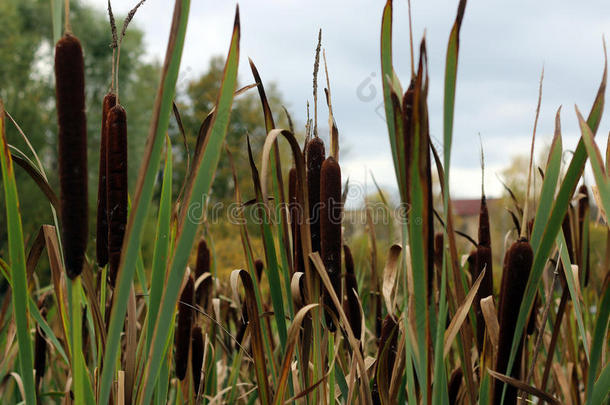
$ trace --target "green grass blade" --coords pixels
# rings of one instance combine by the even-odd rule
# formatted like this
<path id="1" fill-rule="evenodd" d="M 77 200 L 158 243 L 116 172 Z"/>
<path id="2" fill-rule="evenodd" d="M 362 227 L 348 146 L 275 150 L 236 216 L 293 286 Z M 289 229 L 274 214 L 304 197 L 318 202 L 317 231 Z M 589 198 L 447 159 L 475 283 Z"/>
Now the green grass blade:
<path id="1" fill-rule="evenodd" d="M 61 0 L 50 0 L 50 4 L 52 16 L 53 40 L 54 44 L 58 42 L 61 36 L 63 26 L 62 25 L 62 15 L 64 2 Z"/>
<path id="2" fill-rule="evenodd" d="M 605 337 L 608 324 L 608 320 L 610 316 L 610 289 L 606 288 L 602 299 L 598 306 L 599 310 L 599 315 L 598 315 L 593 336 L 589 367 L 587 383 L 585 389 L 586 391 L 587 405 L 601 403 L 601 401 L 595 402 L 593 401 L 593 397 L 595 397 L 596 382 L 594 386 L 595 379 L 602 355 L 603 348 L 606 340 Z M 606 396 L 608 387 L 610 387 L 610 381 L 605 384 L 606 390 Z M 608 365 L 606 365 L 606 369 L 608 369 Z M 600 375 L 600 382 L 602 379 Z"/>
<path id="3" fill-rule="evenodd" d="M 146 340 L 145 353 L 147 353 L 150 345 L 154 328 L 154 321 L 157 317 L 159 305 L 161 300 L 165 278 L 165 272 L 170 241 L 170 229 L 172 202 L 172 152 L 170 139 L 166 136 L 166 157 L 160 201 L 158 220 L 155 238 L 151 275 L 151 284 L 148 307 Z"/>
<path id="4" fill-rule="evenodd" d="M 176 0 L 174 12 L 174 18 L 159 90 L 155 102 L 145 155 L 142 160 L 133 206 L 127 224 L 122 252 L 121 264 L 117 277 L 117 289 L 112 309 L 108 333 L 107 343 L 100 383 L 99 403 L 108 403 L 114 373 L 115 361 L 120 348 L 120 338 L 123 327 L 131 284 L 134 277 L 135 265 L 140 251 L 141 239 L 152 197 L 153 189 L 160 163 L 164 137 L 167 132 L 183 48 L 190 5 L 190 0 Z"/>
<path id="5" fill-rule="evenodd" d="M 595 404 L 603 404 L 605 399 L 610 391 L 610 362 L 604 368 L 598 379 L 595 384 L 593 390 L 590 403 Z"/>
<path id="6" fill-rule="evenodd" d="M 142 386 L 140 388 L 140 403 L 146 404 L 150 403 L 155 382 L 158 376 L 169 332 L 167 326 L 171 321 L 176 308 L 176 303 L 181 283 L 199 223 L 188 217 L 190 208 L 194 202 L 199 202 L 209 192 L 220 157 L 226 135 L 235 91 L 237 84 L 237 76 L 239 57 L 239 42 L 240 36 L 239 13 L 237 8 L 231 43 L 216 106 L 216 113 L 210 131 L 206 137 L 201 154 L 193 169 L 194 177 L 185 194 L 185 204 L 182 211 L 175 249 L 171 262 L 169 273 L 155 326 Z"/>
<path id="7" fill-rule="evenodd" d="M 538 248 L 534 250 L 534 259 L 516 324 L 507 371 L 507 375 L 511 372 L 515 359 L 517 348 L 523 332 L 526 320 L 532 306 L 545 265 L 550 255 L 568 208 L 571 199 L 578 182 L 583 172 L 587 156 L 584 143 L 582 138 L 578 144 L 554 202 L 551 212 L 540 241 Z M 597 130 L 602 116 L 605 97 L 605 92 L 607 76 L 607 63 L 606 61 L 600 86 L 586 123 L 594 134 Z"/>
<path id="8" fill-rule="evenodd" d="M 29 318 L 28 295 L 26 272 L 26 263 L 21 218 L 14 168 L 8 147 L 5 131 L 5 120 L 4 105 L 0 99 L 0 163 L 1 163 L 7 222 L 10 275 L 12 282 L 12 291 L 11 298 L 17 333 L 20 371 L 25 393 L 25 402 L 31 404 L 36 404 L 36 392 L 33 371 L 33 354 L 31 338 L 28 323 Z"/>
<path id="9" fill-rule="evenodd" d="M 576 108 L 577 115 L 582 134 L 581 140 L 584 142 L 597 186 L 603 208 L 606 213 L 610 213 L 610 182 L 608 177 L 606 174 L 603 159 L 599 150 L 593 139 L 593 134 L 587 124 L 584 120 L 578 108 Z"/>
<path id="10" fill-rule="evenodd" d="M 537 208 L 532 232 L 531 241 L 532 248 L 536 251 L 538 247 L 541 237 L 550 214 L 557 184 L 560 172 L 562 152 L 562 142 L 560 120 L 560 107 L 556 113 L 555 126 L 555 133 L 549 153 L 549 157 L 547 162 L 545 174 L 541 189 L 540 200 Z"/>
<path id="11" fill-rule="evenodd" d="M 392 0 L 387 0 L 383 12 L 381 30 L 381 41 L 380 45 L 381 53 L 381 67 L 382 79 L 381 77 L 383 91 L 386 120 L 396 177 L 399 187 L 403 187 L 404 181 L 402 180 L 404 173 L 399 170 L 399 162 L 397 140 L 398 135 L 395 124 L 395 113 L 391 98 L 392 87 L 389 81 L 395 77 L 394 72 L 392 58 L 392 17 L 393 13 Z"/>
<path id="12" fill-rule="evenodd" d="M 585 331 L 581 307 L 580 302 L 580 298 L 576 290 L 574 277 L 571 269 L 571 265 L 568 251 L 563 231 L 560 231 L 557 240 L 557 244 L 560 250 L 561 259 L 570 294 L 572 299 L 573 305 L 581 340 L 582 340 L 588 362 L 590 360 L 587 336 Z"/>

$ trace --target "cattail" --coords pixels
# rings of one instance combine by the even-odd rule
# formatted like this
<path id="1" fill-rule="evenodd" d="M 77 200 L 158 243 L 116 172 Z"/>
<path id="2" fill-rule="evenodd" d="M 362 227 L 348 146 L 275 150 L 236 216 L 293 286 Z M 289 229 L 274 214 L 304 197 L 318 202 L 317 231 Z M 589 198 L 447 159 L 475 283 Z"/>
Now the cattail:
<path id="1" fill-rule="evenodd" d="M 480 208 L 478 236 L 479 242 L 477 247 L 476 262 L 476 274 L 475 278 L 479 276 L 485 268 L 485 273 L 475 297 L 474 306 L 477 322 L 477 347 L 480 353 L 482 353 L 485 333 L 485 320 L 480 305 L 480 300 L 493 294 L 493 280 L 492 257 L 490 227 L 489 216 L 487 204 L 485 195 L 483 193 Z"/>
<path id="2" fill-rule="evenodd" d="M 105 266 L 108 262 L 108 221 L 107 198 L 107 142 L 108 137 L 107 128 L 107 117 L 110 109 L 114 107 L 116 103 L 116 95 L 110 91 L 103 99 L 102 110 L 101 132 L 100 143 L 100 152 L 98 186 L 96 248 L 96 255 L 99 268 Z"/>
<path id="3" fill-rule="evenodd" d="M 475 248 L 476 249 L 472 249 L 467 258 L 468 270 L 470 274 L 471 278 L 471 285 L 473 284 L 476 279 L 476 261 L 477 249 Z"/>
<path id="4" fill-rule="evenodd" d="M 397 328 L 398 326 L 394 318 L 389 313 L 383 320 L 377 355 L 377 361 L 376 368 L 384 367 L 387 378 L 386 385 L 391 380 L 397 349 L 398 333 Z M 373 403 L 381 403 L 379 393 L 379 386 L 382 382 L 376 377 L 380 374 L 377 369 L 372 389 Z M 389 385 L 388 387 L 381 387 L 381 389 L 389 389 Z"/>
<path id="5" fill-rule="evenodd" d="M 587 243 L 584 247 L 585 233 L 589 228 L 585 226 L 589 219 L 589 200 L 587 187 L 583 184 L 579 189 L 579 193 L 582 197 L 578 201 L 578 227 L 580 247 L 579 251 L 579 261 L 578 263 L 579 267 L 584 274 L 582 280 L 584 281 L 583 286 L 588 286 L 590 270 L 589 249 L 590 243 Z"/>
<path id="6" fill-rule="evenodd" d="M 201 327 L 197 326 L 192 329 L 191 336 L 191 363 L 195 397 L 198 394 L 201 376 L 203 361 L 204 350 L 203 337 Z"/>
<path id="7" fill-rule="evenodd" d="M 195 271 L 195 279 L 197 280 L 205 274 L 210 272 L 210 252 L 206 240 L 202 237 L 198 244 Z M 197 287 L 195 294 L 195 302 L 205 308 L 210 294 L 211 285 L 211 278 L 209 277 L 202 281 L 201 281 Z"/>
<path id="8" fill-rule="evenodd" d="M 34 368 L 36 371 L 36 386 L 39 387 L 44 375 L 46 367 L 46 360 L 47 344 L 44 332 L 39 326 L 36 331 L 35 343 L 34 362 Z M 46 319 L 47 311 L 45 307 L 40 309 L 40 314 L 43 319 Z"/>
<path id="9" fill-rule="evenodd" d="M 108 136 L 107 149 L 107 189 L 108 219 L 109 231 L 108 235 L 109 249 L 109 279 L 110 285 L 114 286 L 120 262 L 121 250 L 127 219 L 128 190 L 127 163 L 127 128 L 126 113 L 123 107 L 117 104 L 109 111 L 107 119 Z"/>
<path id="10" fill-rule="evenodd" d="M 499 323 L 500 327 L 496 371 L 506 375 L 513 337 L 521 303 L 523 298 L 533 259 L 533 252 L 529 242 L 523 238 L 511 245 L 505 256 L 499 303 Z M 519 379 L 523 344 L 521 338 L 510 376 Z M 517 389 L 512 386 L 507 386 L 504 404 L 516 404 L 517 398 Z M 494 387 L 494 404 L 500 404 L 504 383 L 496 381 Z"/>
<path id="11" fill-rule="evenodd" d="M 312 252 L 320 252 L 321 247 L 320 234 L 320 177 L 322 164 L 325 160 L 325 150 L 323 141 L 319 137 L 315 137 L 308 142 L 307 146 L 306 155 L 308 196 L 309 200 L 309 219 L 311 238 Z"/>
<path id="12" fill-rule="evenodd" d="M 343 302 L 343 308 L 356 339 L 361 339 L 361 318 L 362 318 L 357 294 L 358 288 L 357 281 L 354 270 L 354 263 L 350 248 L 346 245 L 343 245 L 345 268 L 345 298 Z"/>
<path id="13" fill-rule="evenodd" d="M 264 268 L 264 264 L 262 260 L 260 259 L 256 259 L 254 262 L 255 269 L 257 280 L 260 282 L 263 272 Z"/>
<path id="14" fill-rule="evenodd" d="M 334 157 L 330 156 L 323 163 L 320 176 L 320 200 L 321 204 L 320 215 L 321 257 L 334 290 L 338 297 L 341 297 L 341 247 L 342 243 L 341 234 L 341 221 L 342 215 L 341 192 L 341 172 L 339 164 Z M 334 308 L 333 302 L 328 293 L 325 293 L 325 305 L 330 308 Z M 336 325 L 333 324 L 328 313 L 326 321 L 330 330 L 334 331 Z"/>
<path id="15" fill-rule="evenodd" d="M 289 172 L 289 212 L 292 236 L 293 252 L 293 272 L 304 272 L 304 265 L 302 248 L 300 230 L 300 226 L 302 222 L 303 213 L 301 208 L 298 203 L 297 197 L 298 183 L 296 168 L 293 167 Z"/>
<path id="16" fill-rule="evenodd" d="M 55 53 L 56 105 L 57 109 L 59 132 L 58 152 L 60 181 L 61 217 L 61 229 L 65 264 L 68 277 L 72 279 L 80 275 L 83 265 L 88 233 L 87 146 L 84 82 L 84 65 L 82 49 L 79 40 L 68 32 L 56 44 Z"/>
<path id="17" fill-rule="evenodd" d="M 193 311 L 192 307 L 193 303 L 194 287 L 193 275 L 189 275 L 188 281 L 185 285 L 180 297 L 178 313 L 177 317 L 178 321 L 175 333 L 175 369 L 176 375 L 179 380 L 183 380 L 186 375 L 188 360 L 189 347 L 191 328 L 193 316 Z"/>
<path id="18" fill-rule="evenodd" d="M 448 392 L 449 404 L 452 405 L 457 404 L 457 400 L 460 386 L 462 382 L 463 376 L 462 368 L 458 367 L 452 371 L 449 381 L 448 386 Z"/>

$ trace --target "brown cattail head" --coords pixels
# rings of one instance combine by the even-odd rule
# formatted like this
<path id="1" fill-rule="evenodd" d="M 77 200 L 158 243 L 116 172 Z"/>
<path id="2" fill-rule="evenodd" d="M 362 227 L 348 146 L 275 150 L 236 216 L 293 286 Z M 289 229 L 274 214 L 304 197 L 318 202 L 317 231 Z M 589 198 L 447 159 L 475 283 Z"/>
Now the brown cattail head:
<path id="1" fill-rule="evenodd" d="M 212 278 L 208 277 L 197 283 L 197 280 L 204 275 L 210 272 L 210 252 L 208 248 L 206 240 L 202 237 L 198 244 L 195 271 L 196 286 L 195 297 L 195 303 L 199 305 L 205 309 L 209 300 L 212 284 Z"/>
<path id="2" fill-rule="evenodd" d="M 264 268 L 264 264 L 262 260 L 260 259 L 256 259 L 254 262 L 255 270 L 257 278 L 258 281 L 260 282 L 263 272 Z"/>
<path id="3" fill-rule="evenodd" d="M 448 391 L 449 405 L 453 405 L 457 404 L 457 400 L 460 386 L 462 382 L 463 376 L 462 368 L 458 367 L 452 371 L 449 381 L 448 386 Z"/>
<path id="4" fill-rule="evenodd" d="M 202 237 L 198 243 L 196 263 L 195 270 L 195 278 L 197 279 L 205 273 L 210 272 L 210 252 L 206 240 Z"/>
<path id="5" fill-rule="evenodd" d="M 114 286 L 120 262 L 122 244 L 127 221 L 128 201 L 127 146 L 127 128 L 126 113 L 122 105 L 116 105 L 108 112 L 107 123 L 108 132 L 107 149 L 107 189 L 108 221 L 109 265 L 109 285 Z"/>
<path id="6" fill-rule="evenodd" d="M 289 172 L 289 212 L 292 236 L 293 256 L 293 272 L 304 272 L 304 265 L 300 229 L 303 219 L 303 210 L 298 203 L 297 194 L 298 186 L 299 188 L 296 168 L 293 167 Z"/>
<path id="7" fill-rule="evenodd" d="M 584 274 L 582 280 L 584 286 L 587 286 L 589 281 L 590 266 L 589 253 L 589 244 L 583 246 L 585 240 L 585 236 L 586 229 L 585 225 L 589 220 L 589 199 L 587 187 L 583 184 L 578 191 L 581 197 L 578 201 L 578 227 L 580 248 L 578 251 L 579 262 L 578 263 L 579 267 Z"/>
<path id="8" fill-rule="evenodd" d="M 467 258 L 468 270 L 470 274 L 472 280 L 471 285 L 476 279 L 476 260 L 477 250 L 476 247 L 473 251 L 472 249 Z"/>
<path id="9" fill-rule="evenodd" d="M 342 244 L 341 231 L 342 208 L 341 191 L 341 172 L 339 164 L 334 157 L 331 156 L 325 160 L 321 168 L 320 183 L 320 225 L 321 247 L 321 257 L 334 290 L 338 297 L 341 297 L 341 248 Z M 327 292 L 325 295 L 325 305 L 330 308 L 334 308 L 333 302 Z M 330 330 L 334 331 L 336 325 L 332 325 L 331 319 L 328 315 L 326 321 Z"/>
<path id="10" fill-rule="evenodd" d="M 191 363 L 193 380 L 194 386 L 194 390 L 195 396 L 197 396 L 201 379 L 203 361 L 204 349 L 203 336 L 202 332 L 201 327 L 197 326 L 192 329 L 191 336 Z"/>
<path id="11" fill-rule="evenodd" d="M 103 268 L 108 262 L 108 221 L 107 198 L 107 144 L 108 140 L 107 125 L 107 117 L 109 112 L 116 104 L 116 95 L 110 91 L 103 99 L 102 108 L 101 136 L 100 139 L 100 153 L 98 183 L 97 222 L 96 241 L 96 254 L 98 266 Z"/>
<path id="12" fill-rule="evenodd" d="M 479 220 L 478 236 L 479 242 L 478 240 L 479 245 L 491 248 L 491 241 L 490 224 L 489 217 L 488 208 L 485 195 L 483 195 L 481 200 Z"/>
<path id="13" fill-rule="evenodd" d="M 485 333 L 485 320 L 480 305 L 480 300 L 488 296 L 493 295 L 493 274 L 492 261 L 491 238 L 489 216 L 487 204 L 485 195 L 483 194 L 481 199 L 478 234 L 478 242 L 476 258 L 476 273 L 475 278 L 479 276 L 485 268 L 485 274 L 476 295 L 474 303 L 474 307 L 477 320 L 477 347 L 480 353 L 482 353 Z"/>
<path id="14" fill-rule="evenodd" d="M 43 379 L 46 367 L 46 360 L 47 344 L 44 333 L 40 327 L 38 327 L 36 333 L 35 343 L 34 362 L 34 368 L 36 371 L 36 386 L 40 387 L 40 383 Z M 46 319 L 47 311 L 44 307 L 40 309 L 40 314 L 43 319 Z"/>
<path id="15" fill-rule="evenodd" d="M 523 238 L 512 244 L 505 256 L 500 295 L 499 300 L 499 323 L 500 327 L 496 371 L 506 375 L 511 347 L 520 306 L 523 298 L 533 259 L 533 253 L 530 243 Z M 518 380 L 521 367 L 521 354 L 523 345 L 521 340 L 510 375 Z M 516 404 L 517 398 L 517 389 L 508 385 L 506 393 L 504 404 Z M 500 404 L 504 384 L 496 380 L 494 387 L 494 404 Z"/>
<path id="16" fill-rule="evenodd" d="M 79 40 L 71 34 L 66 34 L 56 44 L 55 53 L 56 105 L 57 109 L 59 132 L 58 146 L 61 206 L 60 211 L 65 265 L 68 277 L 72 279 L 80 275 L 83 265 L 88 233 L 87 146 L 87 135 L 86 131 L 84 65 L 82 49 Z"/>
<path id="17" fill-rule="evenodd" d="M 396 356 L 398 336 L 398 326 L 394 318 L 389 313 L 383 320 L 377 355 L 377 363 L 376 367 L 378 368 L 372 389 L 373 403 L 381 403 L 380 399 L 379 390 L 385 390 L 389 389 L 389 383 L 392 377 L 392 373 Z M 377 378 L 380 374 L 385 376 L 383 381 Z"/>
<path id="18" fill-rule="evenodd" d="M 318 137 L 313 137 L 307 144 L 306 156 L 307 174 L 307 181 L 309 204 L 309 220 L 311 236 L 312 252 L 320 252 L 321 247 L 320 234 L 320 176 L 322 165 L 325 160 L 325 151 L 324 142 Z"/>
<path id="19" fill-rule="evenodd" d="M 177 319 L 177 327 L 175 333 L 175 370 L 177 378 L 182 381 L 185 378 L 187 369 L 190 337 L 193 314 L 194 278 L 190 275 L 184 287 L 180 296 Z"/>
<path id="20" fill-rule="evenodd" d="M 345 297 L 343 301 L 343 309 L 348 319 L 351 328 L 357 340 L 361 338 L 361 319 L 362 317 L 357 294 L 358 288 L 357 281 L 354 270 L 354 263 L 350 248 L 347 245 L 343 245 L 345 268 Z"/>
<path id="21" fill-rule="evenodd" d="M 493 293 L 493 281 L 492 258 L 492 252 L 490 247 L 480 245 L 477 247 L 476 262 L 476 270 L 473 282 L 478 278 L 482 271 L 485 269 L 485 274 L 477 291 L 474 302 L 474 306 L 477 322 L 477 347 L 480 353 L 482 353 L 485 333 L 485 321 L 480 304 L 480 300 L 494 294 Z"/>

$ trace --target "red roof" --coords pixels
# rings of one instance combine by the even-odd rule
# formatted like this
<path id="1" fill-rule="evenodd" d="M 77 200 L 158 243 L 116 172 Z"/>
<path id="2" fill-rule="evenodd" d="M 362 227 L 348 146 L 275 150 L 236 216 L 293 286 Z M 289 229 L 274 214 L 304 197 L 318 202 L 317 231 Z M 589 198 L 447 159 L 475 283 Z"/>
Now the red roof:
<path id="1" fill-rule="evenodd" d="M 464 217 L 471 216 L 475 216 L 479 215 L 481 200 L 479 199 L 456 199 L 452 201 L 453 214 Z M 496 201 L 498 199 L 487 199 L 488 205 Z"/>

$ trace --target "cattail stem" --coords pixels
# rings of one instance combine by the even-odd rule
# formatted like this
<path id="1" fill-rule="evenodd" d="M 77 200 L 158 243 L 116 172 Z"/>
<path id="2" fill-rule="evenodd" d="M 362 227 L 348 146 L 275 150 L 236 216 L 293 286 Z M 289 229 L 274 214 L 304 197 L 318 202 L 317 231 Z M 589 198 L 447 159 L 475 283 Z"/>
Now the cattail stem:
<path id="1" fill-rule="evenodd" d="M 299 186 L 297 176 L 296 168 L 292 167 L 289 173 L 289 212 L 292 236 L 293 275 L 296 272 L 304 272 L 304 268 L 303 253 L 302 249 L 300 228 L 303 218 L 303 208 L 298 204 L 297 191 Z"/>
<path id="2" fill-rule="evenodd" d="M 320 179 L 320 201 L 321 205 L 320 214 L 321 257 L 336 294 L 341 298 L 341 248 L 342 244 L 341 231 L 342 210 L 341 195 L 341 170 L 338 162 L 331 156 L 326 159 L 322 165 Z M 325 298 L 325 304 L 330 308 L 335 308 L 328 294 L 324 294 Z M 332 331 L 336 330 L 329 315 L 326 319 L 328 327 Z"/>
<path id="3" fill-rule="evenodd" d="M 55 49 L 55 64 L 56 96 L 59 131 L 58 153 L 59 159 L 62 237 L 64 252 L 64 258 L 67 274 L 72 279 L 80 274 L 83 266 L 88 232 L 87 147 L 84 82 L 84 64 L 82 50 L 79 40 L 68 32 L 57 43 Z"/>
<path id="4" fill-rule="evenodd" d="M 109 268 L 109 279 L 111 286 L 114 286 L 120 263 L 121 252 L 127 219 L 128 197 L 127 156 L 127 130 L 126 111 L 118 103 L 117 97 L 117 105 L 109 111 L 107 121 L 108 134 L 107 147 L 107 186 L 108 232 Z"/>

